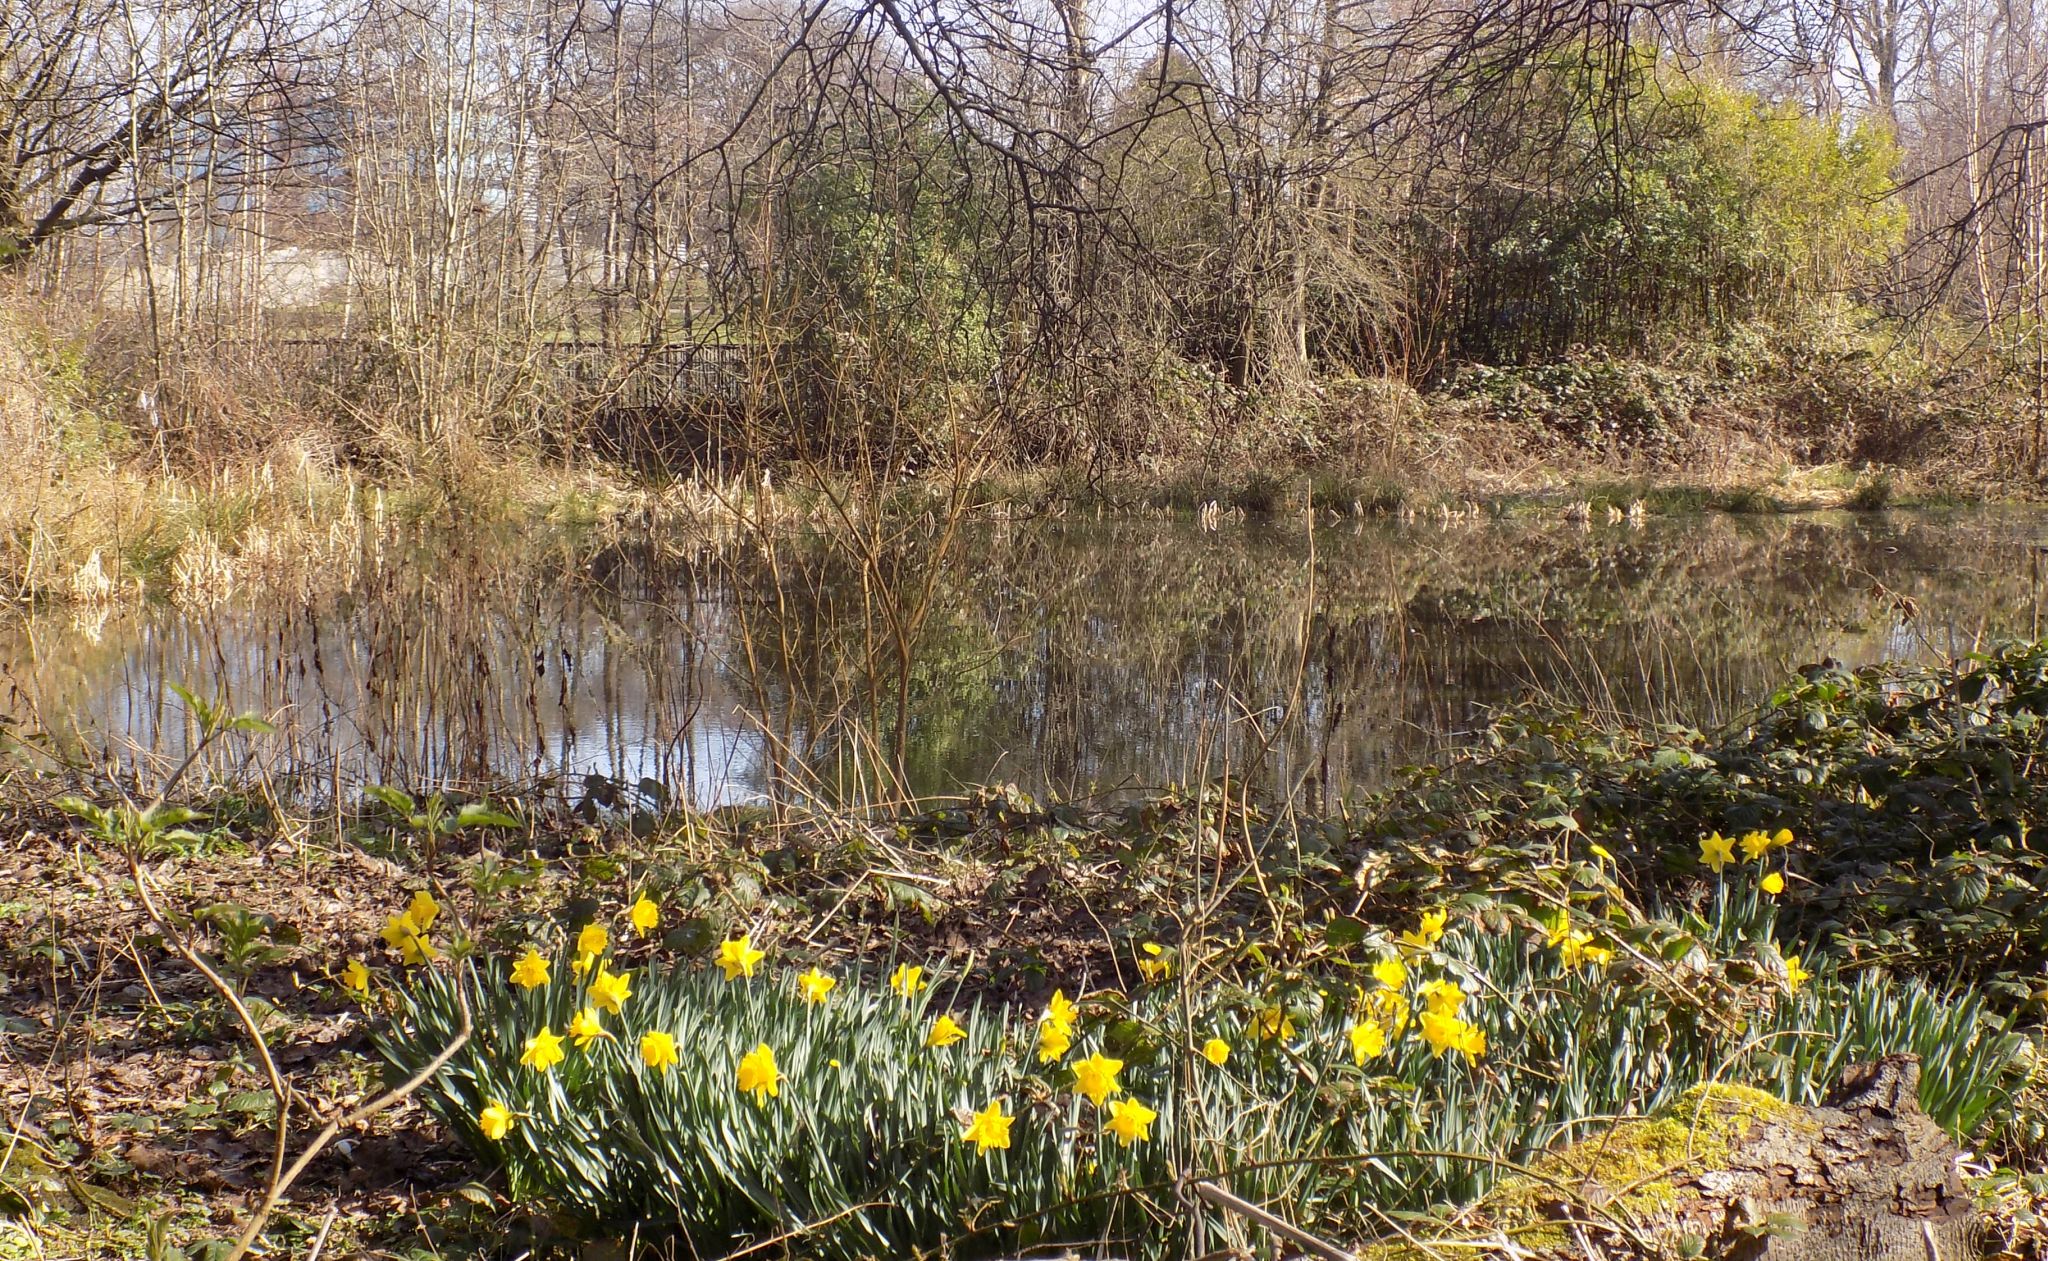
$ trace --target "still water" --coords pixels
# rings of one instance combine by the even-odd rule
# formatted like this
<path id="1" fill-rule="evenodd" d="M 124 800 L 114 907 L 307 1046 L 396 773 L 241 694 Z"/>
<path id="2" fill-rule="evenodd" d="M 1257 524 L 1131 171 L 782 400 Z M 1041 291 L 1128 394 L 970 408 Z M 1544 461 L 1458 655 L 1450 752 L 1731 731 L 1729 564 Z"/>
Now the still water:
<path id="1" fill-rule="evenodd" d="M 320 797 L 370 781 L 418 787 L 538 780 L 578 794 L 589 774 L 656 783 L 701 807 L 806 792 L 825 798 L 943 793 L 995 782 L 1070 797 L 1230 775 L 1322 802 L 1473 740 L 1496 707 L 1523 699 L 1704 726 L 1730 715 L 1806 661 L 1934 660 L 2039 628 L 2048 515 L 1979 509 L 1963 513 L 1653 519 L 1641 525 L 1536 521 L 1234 523 L 1217 530 L 1160 520 L 972 525 L 940 556 L 929 538 L 910 536 L 871 565 L 821 538 L 714 558 L 644 545 L 550 566 L 422 549 L 378 567 L 346 596 L 234 598 L 200 608 L 160 602 L 97 615 L 52 608 L 0 623 L 0 717 L 107 757 L 174 759 L 188 732 L 170 682 L 271 717 L 280 731 L 225 753 L 216 774 L 268 777 L 280 791 Z"/>

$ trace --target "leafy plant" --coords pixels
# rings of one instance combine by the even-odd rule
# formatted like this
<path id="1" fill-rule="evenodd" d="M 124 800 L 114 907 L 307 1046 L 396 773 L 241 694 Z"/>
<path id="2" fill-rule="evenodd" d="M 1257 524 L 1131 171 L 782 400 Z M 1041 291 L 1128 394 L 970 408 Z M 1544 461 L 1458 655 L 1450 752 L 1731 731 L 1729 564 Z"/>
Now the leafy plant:
<path id="1" fill-rule="evenodd" d="M 369 785 L 364 788 L 364 794 L 385 808 L 395 826 L 419 838 L 423 842 L 425 870 L 430 876 L 434 873 L 440 846 L 446 838 L 472 828 L 516 829 L 521 825 L 517 819 L 480 800 L 454 804 L 439 792 L 429 793 L 421 802 L 399 789 L 381 785 Z"/>

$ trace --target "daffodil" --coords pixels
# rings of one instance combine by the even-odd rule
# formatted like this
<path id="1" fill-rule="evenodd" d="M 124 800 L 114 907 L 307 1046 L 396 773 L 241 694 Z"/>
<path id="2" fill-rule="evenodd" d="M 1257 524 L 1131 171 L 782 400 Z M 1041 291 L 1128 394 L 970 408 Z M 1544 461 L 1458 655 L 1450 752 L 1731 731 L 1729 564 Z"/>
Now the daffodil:
<path id="1" fill-rule="evenodd" d="M 488 1102 L 478 1115 L 478 1124 L 485 1137 L 494 1142 L 503 1140 L 514 1126 L 514 1115 L 503 1105 L 495 1099 Z"/>
<path id="2" fill-rule="evenodd" d="M 1076 1090 L 1099 1106 L 1111 1095 L 1122 1091 L 1115 1078 L 1124 1066 L 1124 1062 L 1097 1052 L 1072 1064 Z"/>
<path id="3" fill-rule="evenodd" d="M 596 965 L 598 956 L 593 953 L 579 953 L 572 961 L 572 976 L 579 980 L 589 973 Z"/>
<path id="4" fill-rule="evenodd" d="M 764 1103 L 766 1097 L 779 1097 L 779 1086 L 782 1079 L 773 1052 L 766 1043 L 761 1043 L 739 1061 L 736 1076 L 736 1088 L 740 1094 L 753 1094 L 757 1104 Z"/>
<path id="5" fill-rule="evenodd" d="M 1148 942 L 1140 946 L 1144 956 L 1135 961 L 1142 977 L 1149 982 L 1157 982 L 1165 979 L 1171 974 L 1171 961 L 1164 956 L 1164 949 L 1159 944 Z"/>
<path id="6" fill-rule="evenodd" d="M 350 959 L 340 975 L 339 982 L 346 991 L 359 995 L 367 995 L 369 987 L 369 971 L 359 959 Z"/>
<path id="7" fill-rule="evenodd" d="M 1231 1051 L 1230 1044 L 1221 1038 L 1213 1037 L 1205 1042 L 1202 1048 L 1202 1055 L 1215 1067 L 1223 1067 L 1227 1062 Z"/>
<path id="8" fill-rule="evenodd" d="M 631 995 L 629 980 L 630 973 L 614 974 L 606 967 L 600 965 L 597 976 L 590 983 L 590 998 L 598 1007 L 615 1015 L 621 1014 L 624 1003 Z"/>
<path id="9" fill-rule="evenodd" d="M 892 973 L 889 979 L 889 985 L 892 991 L 904 997 L 915 996 L 923 987 L 923 967 L 907 964 L 899 964 Z"/>
<path id="10" fill-rule="evenodd" d="M 1384 1052 L 1386 1044 L 1385 1029 L 1376 1020 L 1367 1019 L 1354 1022 L 1347 1031 L 1355 1063 L 1362 1067 L 1367 1060 Z"/>
<path id="11" fill-rule="evenodd" d="M 1795 839 L 1791 830 L 1787 828 L 1781 828 L 1770 837 L 1772 849 L 1790 847 Z"/>
<path id="12" fill-rule="evenodd" d="M 1475 1061 L 1484 1054 L 1486 1047 L 1485 1034 L 1470 1023 L 1454 1015 L 1425 1011 L 1420 1021 L 1423 1038 L 1431 1048 L 1433 1056 L 1440 1057 L 1448 1051 L 1457 1051 L 1465 1055 L 1468 1061 Z"/>
<path id="13" fill-rule="evenodd" d="M 602 1027 L 597 1009 L 585 1007 L 573 1014 L 566 1032 L 578 1050 L 587 1050 L 597 1038 L 610 1036 Z"/>
<path id="14" fill-rule="evenodd" d="M 525 1040 L 520 1062 L 524 1066 L 535 1071 L 546 1072 L 564 1060 L 565 1054 L 562 1049 L 562 1037 L 553 1033 L 545 1025 L 540 1032 Z"/>
<path id="15" fill-rule="evenodd" d="M 1719 874 L 1725 866 L 1734 862 L 1734 843 L 1715 832 L 1701 839 L 1699 861 Z"/>
<path id="16" fill-rule="evenodd" d="M 824 1003 L 827 997 L 837 984 L 836 978 L 822 972 L 814 966 L 797 978 L 797 987 L 801 996 L 806 1003 L 815 1005 Z"/>
<path id="17" fill-rule="evenodd" d="M 422 889 L 415 892 L 409 904 L 406 914 L 421 935 L 426 934 L 431 928 L 440 911 L 440 907 L 429 891 Z"/>
<path id="18" fill-rule="evenodd" d="M 1405 987 L 1410 973 L 1405 963 L 1397 957 L 1388 957 L 1376 963 L 1372 969 L 1372 974 L 1382 987 L 1393 990 L 1399 990 Z"/>
<path id="19" fill-rule="evenodd" d="M 1417 993 L 1423 1000 L 1428 1012 L 1442 1016 L 1457 1016 L 1467 995 L 1455 981 L 1435 979 L 1418 986 Z"/>
<path id="20" fill-rule="evenodd" d="M 1416 929 L 1404 931 L 1398 935 L 1397 941 L 1403 950 L 1412 953 L 1427 953 L 1443 938 L 1448 919 L 1448 912 L 1434 909 L 1421 915 Z"/>
<path id="21" fill-rule="evenodd" d="M 530 990 L 547 984 L 549 979 L 549 962 L 530 946 L 528 951 L 515 963 L 511 971 L 511 980 L 524 989 Z"/>
<path id="22" fill-rule="evenodd" d="M 1038 1063 L 1053 1063 L 1064 1057 L 1071 1048 L 1073 1037 L 1072 1027 L 1048 1019 L 1040 1023 L 1038 1038 Z"/>
<path id="23" fill-rule="evenodd" d="M 678 1063 L 678 1050 L 674 1039 L 667 1031 L 653 1030 L 644 1034 L 640 1040 L 639 1049 L 643 1064 L 650 1069 L 665 1070 Z"/>
<path id="24" fill-rule="evenodd" d="M 413 918 L 412 910 L 388 917 L 381 934 L 387 944 L 400 951 L 402 960 L 407 966 L 416 966 L 439 957 L 438 952 L 426 935 L 426 929 Z"/>
<path id="25" fill-rule="evenodd" d="M 1295 1035 L 1295 1028 L 1289 1012 L 1282 1006 L 1274 1005 L 1261 1010 L 1254 1023 L 1259 1037 L 1265 1040 L 1289 1040 Z"/>
<path id="26" fill-rule="evenodd" d="M 933 1023 L 924 1041 L 925 1047 L 942 1048 L 950 1046 L 966 1037 L 967 1031 L 948 1014 L 941 1014 Z"/>
<path id="27" fill-rule="evenodd" d="M 1782 874 L 1777 872 L 1770 872 L 1764 876 L 1760 882 L 1760 887 L 1765 894 L 1775 897 L 1782 894 L 1786 886 L 1785 880 Z"/>
<path id="28" fill-rule="evenodd" d="M 722 941 L 719 947 L 716 963 L 723 970 L 726 981 L 733 981 L 753 976 L 757 966 L 765 957 L 765 952 L 754 947 L 749 933 L 739 937 Z"/>
<path id="29" fill-rule="evenodd" d="M 1411 1017 L 1411 1005 L 1408 999 L 1402 992 L 1392 989 L 1382 989 L 1366 994 L 1365 1007 L 1396 1037 L 1406 1030 Z"/>
<path id="30" fill-rule="evenodd" d="M 1149 1139 L 1149 1128 L 1157 1117 L 1158 1113 L 1135 1099 L 1114 1101 L 1110 1106 L 1110 1118 L 1104 1129 L 1118 1138 L 1122 1146 L 1128 1147 L 1136 1142 Z"/>
<path id="31" fill-rule="evenodd" d="M 1785 967 L 1788 989 L 1795 993 L 1814 975 L 1803 965 L 1799 956 L 1784 956 L 1783 960 Z"/>
<path id="32" fill-rule="evenodd" d="M 1061 989 L 1056 989 L 1050 999 L 1042 1019 L 1045 1023 L 1061 1027 L 1070 1033 L 1076 1026 L 1079 1014 L 1078 1006 L 1066 998 Z"/>
<path id="33" fill-rule="evenodd" d="M 576 943 L 577 954 L 593 957 L 604 952 L 607 948 L 609 943 L 608 933 L 602 925 L 592 922 L 584 926 L 579 932 Z"/>
<path id="34" fill-rule="evenodd" d="M 1574 971 L 1589 962 L 1604 967 L 1612 958 L 1612 949 L 1597 944 L 1592 933 L 1574 930 L 1570 932 L 1563 941 L 1557 943 L 1564 966 Z"/>
<path id="35" fill-rule="evenodd" d="M 653 931 L 659 926 L 660 916 L 658 906 L 643 893 L 629 909 L 629 920 L 634 929 L 643 936 Z"/>
<path id="36" fill-rule="evenodd" d="M 1771 847 L 1769 835 L 1760 831 L 1748 831 L 1741 836 L 1739 843 L 1744 859 L 1748 861 L 1759 861 L 1769 853 Z"/>
<path id="37" fill-rule="evenodd" d="M 976 1144 L 978 1152 L 985 1154 L 991 1148 L 1009 1149 L 1010 1145 L 1010 1130 L 1015 1118 L 1004 1114 L 1001 1099 L 989 1103 L 982 1111 L 973 1114 L 970 1123 L 962 1130 L 962 1142 Z"/>

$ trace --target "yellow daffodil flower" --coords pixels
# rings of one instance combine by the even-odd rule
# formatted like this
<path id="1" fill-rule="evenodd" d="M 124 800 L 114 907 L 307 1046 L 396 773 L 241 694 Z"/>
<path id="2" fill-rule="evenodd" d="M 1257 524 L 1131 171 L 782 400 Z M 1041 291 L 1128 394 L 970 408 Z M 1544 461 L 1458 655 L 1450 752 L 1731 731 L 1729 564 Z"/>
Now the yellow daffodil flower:
<path id="1" fill-rule="evenodd" d="M 1015 1118 L 1004 1114 L 1001 1099 L 989 1103 L 985 1109 L 973 1115 L 969 1124 L 962 1130 L 962 1142 L 976 1144 L 979 1153 L 984 1153 L 993 1148 L 1008 1149 L 1010 1145 L 1010 1130 Z"/>
<path id="2" fill-rule="evenodd" d="M 1427 1011 L 1442 1016 L 1457 1016 L 1466 997 L 1461 987 L 1454 981 L 1438 979 L 1423 983 L 1417 990 L 1418 995 L 1423 998 Z"/>
<path id="3" fill-rule="evenodd" d="M 1114 1101 L 1110 1106 L 1110 1119 L 1104 1129 L 1115 1135 L 1125 1148 L 1136 1142 L 1149 1139 L 1149 1128 L 1159 1114 L 1136 1099 Z"/>
<path id="4" fill-rule="evenodd" d="M 1485 1053 L 1486 1043 L 1483 1032 L 1457 1016 L 1427 1011 L 1421 1015 L 1421 1034 L 1431 1048 L 1433 1056 L 1441 1057 L 1448 1051 L 1457 1051 L 1465 1055 L 1468 1061 L 1475 1061 Z"/>
<path id="5" fill-rule="evenodd" d="M 911 997 L 918 993 L 924 986 L 922 979 L 924 969 L 920 966 L 905 964 L 899 964 L 890 976 L 889 985 L 892 991 L 904 997 Z"/>
<path id="6" fill-rule="evenodd" d="M 1699 861 L 1719 874 L 1725 866 L 1735 861 L 1734 854 L 1734 843 L 1715 832 L 1701 839 Z"/>
<path id="7" fill-rule="evenodd" d="M 1202 1048 L 1202 1055 L 1214 1066 L 1220 1068 L 1227 1063 L 1231 1049 L 1228 1043 L 1221 1038 L 1213 1037 L 1205 1042 Z"/>
<path id="8" fill-rule="evenodd" d="M 1042 1064 L 1055 1062 L 1064 1057 L 1071 1048 L 1073 1034 L 1071 1026 L 1047 1019 L 1039 1024 L 1038 1061 Z"/>
<path id="9" fill-rule="evenodd" d="M 1259 1037 L 1265 1040 L 1289 1040 L 1295 1035 L 1295 1028 L 1289 1012 L 1283 1007 L 1277 1005 L 1264 1008 L 1255 1019 L 1255 1026 Z"/>
<path id="10" fill-rule="evenodd" d="M 566 1058 L 562 1048 L 562 1037 L 553 1033 L 545 1025 L 539 1033 L 526 1039 L 520 1061 L 522 1065 L 535 1071 L 546 1072 Z"/>
<path id="11" fill-rule="evenodd" d="M 1771 838 L 1772 848 L 1783 848 L 1791 846 L 1795 839 L 1791 830 L 1787 828 L 1780 828 Z"/>
<path id="12" fill-rule="evenodd" d="M 765 952 L 754 948 L 750 934 L 744 934 L 737 938 L 721 941 L 716 961 L 729 982 L 744 978 L 751 979 L 759 963 L 765 959 Z"/>
<path id="13" fill-rule="evenodd" d="M 1066 998 L 1061 989 L 1056 989 L 1048 1003 L 1046 1011 L 1042 1019 L 1046 1023 L 1062 1027 L 1070 1033 L 1076 1026 L 1079 1014 L 1078 1006 Z"/>
<path id="14" fill-rule="evenodd" d="M 1814 974 L 1803 965 L 1799 956 L 1783 956 L 1785 966 L 1788 989 L 1796 993 Z"/>
<path id="15" fill-rule="evenodd" d="M 948 1014 L 942 1014 L 933 1023 L 924 1041 L 925 1046 L 933 1048 L 942 1048 L 950 1046 L 966 1037 L 966 1030 Z"/>
<path id="16" fill-rule="evenodd" d="M 1572 931 L 1563 941 L 1558 943 L 1562 962 L 1567 969 L 1576 970 L 1588 963 L 1603 967 L 1611 961 L 1613 953 L 1611 948 L 1595 944 L 1596 940 L 1592 933 L 1581 931 Z"/>
<path id="17" fill-rule="evenodd" d="M 1417 929 L 1404 931 L 1398 935 L 1397 942 L 1404 951 L 1411 953 L 1427 953 L 1443 938 L 1448 919 L 1448 911 L 1436 910 L 1422 913 Z"/>
<path id="18" fill-rule="evenodd" d="M 421 935 L 425 935 L 431 928 L 440 911 L 440 907 L 429 891 L 423 889 L 415 892 L 408 907 L 406 914 Z"/>
<path id="19" fill-rule="evenodd" d="M 654 931 L 659 925 L 660 917 L 657 905 L 643 893 L 631 907 L 629 911 L 629 920 L 636 932 L 643 936 Z"/>
<path id="20" fill-rule="evenodd" d="M 836 978 L 822 972 L 814 966 L 797 978 L 797 987 L 802 998 L 806 1003 L 815 1005 L 824 1003 L 827 997 L 837 984 Z"/>
<path id="21" fill-rule="evenodd" d="M 383 938 L 389 946 L 400 951 L 403 963 L 409 966 L 416 966 L 436 959 L 440 956 L 426 936 L 425 928 L 416 922 L 409 911 L 388 918 L 382 931 Z"/>
<path id="22" fill-rule="evenodd" d="M 609 944 L 608 934 L 602 925 L 592 922 L 584 926 L 579 932 L 576 943 L 577 954 L 593 957 L 604 952 Z"/>
<path id="23" fill-rule="evenodd" d="M 511 971 L 511 980 L 524 989 L 530 990 L 547 984 L 549 980 L 549 962 L 530 946 L 528 951 L 515 963 Z"/>
<path id="24" fill-rule="evenodd" d="M 631 995 L 629 980 L 630 973 L 613 974 L 607 967 L 600 966 L 597 975 L 590 984 L 590 999 L 600 1008 L 615 1015 L 621 1014 L 624 1003 Z"/>
<path id="25" fill-rule="evenodd" d="M 1397 957 L 1389 957 L 1375 964 L 1372 970 L 1372 974 L 1382 987 L 1392 990 L 1399 990 L 1405 987 L 1408 980 L 1409 971 L 1405 963 Z"/>
<path id="26" fill-rule="evenodd" d="M 485 1137 L 494 1142 L 503 1140 L 514 1126 L 514 1115 L 497 1100 L 490 1100 L 478 1116 L 478 1124 Z"/>
<path id="27" fill-rule="evenodd" d="M 1760 831 L 1750 831 L 1743 834 L 1739 842 L 1745 861 L 1759 861 L 1769 853 L 1771 848 L 1769 835 Z"/>
<path id="28" fill-rule="evenodd" d="M 739 1061 L 736 1076 L 736 1088 L 739 1093 L 754 1095 L 756 1104 L 764 1104 L 766 1097 L 779 1097 L 779 1086 L 782 1079 L 773 1052 L 766 1043 L 761 1043 Z"/>
<path id="29" fill-rule="evenodd" d="M 1386 1042 L 1385 1029 L 1376 1021 L 1367 1019 L 1354 1022 L 1347 1032 L 1356 1066 L 1362 1067 L 1368 1059 L 1384 1053 Z"/>
<path id="30" fill-rule="evenodd" d="M 350 959 L 340 975 L 339 982 L 346 991 L 359 995 L 367 995 L 369 987 L 369 971 L 359 959 Z"/>
<path id="31" fill-rule="evenodd" d="M 1406 1031 L 1411 1015 L 1411 1005 L 1406 996 L 1396 989 L 1382 989 L 1369 993 L 1366 997 L 1366 1007 L 1395 1037 Z"/>
<path id="32" fill-rule="evenodd" d="M 1111 1095 L 1122 1091 L 1115 1078 L 1124 1066 L 1124 1061 L 1103 1056 L 1098 1052 L 1073 1064 L 1076 1090 L 1099 1107 Z"/>
<path id="33" fill-rule="evenodd" d="M 1765 894 L 1775 897 L 1782 894 L 1786 886 L 1785 880 L 1782 874 L 1777 872 L 1772 872 L 1765 875 L 1760 882 L 1760 887 Z"/>
<path id="34" fill-rule="evenodd" d="M 1147 942 L 1140 947 L 1145 956 L 1135 960 L 1141 975 L 1146 981 L 1155 983 L 1170 977 L 1171 961 L 1164 957 L 1164 950 L 1159 944 Z"/>
<path id="35" fill-rule="evenodd" d="M 572 962 L 572 976 L 579 980 L 593 970 L 597 961 L 597 955 L 593 953 L 579 953 Z"/>
<path id="36" fill-rule="evenodd" d="M 640 1040 L 639 1049 L 643 1064 L 651 1069 L 664 1071 L 678 1063 L 678 1050 L 674 1038 L 666 1031 L 654 1030 L 644 1034 Z"/>
<path id="37" fill-rule="evenodd" d="M 566 1032 L 578 1050 L 587 1050 L 597 1038 L 611 1036 L 602 1028 L 597 1010 L 586 1007 L 573 1014 Z"/>

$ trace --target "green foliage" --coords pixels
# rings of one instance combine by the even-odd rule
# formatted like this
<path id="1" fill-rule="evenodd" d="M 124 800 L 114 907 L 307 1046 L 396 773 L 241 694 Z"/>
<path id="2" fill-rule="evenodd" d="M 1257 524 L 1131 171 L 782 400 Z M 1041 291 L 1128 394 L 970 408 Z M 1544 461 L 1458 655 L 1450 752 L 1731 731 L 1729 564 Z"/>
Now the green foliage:
<path id="1" fill-rule="evenodd" d="M 1782 935 L 1838 954 L 1848 968 L 1903 968 L 1931 977 L 1977 978 L 2000 1007 L 2042 1011 L 2039 977 L 2048 960 L 2048 865 L 2034 840 L 2048 807 L 2040 779 L 2048 740 L 2048 644 L 2028 642 L 1975 655 L 1958 668 L 1812 666 L 1729 729 L 1719 732 L 1617 730 L 1571 714 L 1506 716 L 1489 731 L 1487 750 L 1365 804 L 1346 859 L 1394 889 L 1479 889 L 1498 883 L 1504 864 L 1545 886 L 1572 879 L 1562 856 L 1595 842 L 1616 856 L 1619 887 L 1632 897 L 1682 903 L 1699 896 L 1705 874 L 1695 858 L 1698 836 L 1788 826 L 1799 838 L 1786 857 L 1791 883 L 1776 920 Z M 1534 815 L 1570 817 L 1570 836 L 1531 836 L 1521 821 Z"/>
<path id="2" fill-rule="evenodd" d="M 402 790 L 382 785 L 366 785 L 364 795 L 382 807 L 394 829 L 418 840 L 430 870 L 437 859 L 441 846 L 453 835 L 475 828 L 515 829 L 521 826 L 519 819 L 494 808 L 488 801 L 480 800 L 457 804 L 439 792 L 429 793 L 419 802 Z"/>
<path id="3" fill-rule="evenodd" d="M 986 261 L 973 239 L 974 173 L 949 151 L 930 116 L 914 116 L 868 129 L 850 122 L 792 141 L 782 159 L 791 171 L 761 208 L 775 217 L 780 247 L 775 273 L 749 277 L 766 296 L 749 318 L 788 430 L 776 439 L 782 449 L 844 467 L 878 467 L 895 474 L 947 444 L 955 394 L 962 385 L 987 379 L 1000 340 L 976 273 Z"/>
<path id="4" fill-rule="evenodd" d="M 1715 329 L 1840 291 L 1889 254 L 1904 236 L 1904 213 L 1890 193 L 1897 152 L 1890 139 L 1866 123 L 1846 133 L 1833 122 L 1729 84 L 1706 70 L 1682 70 L 1669 59 L 1638 49 L 1614 64 L 1562 54 L 1531 69 L 1525 90 L 1550 103 L 1499 134 L 1494 162 L 1510 175 L 1479 199 L 1466 266 L 1477 272 L 1464 297 L 1462 338 L 1467 355 L 1513 359 L 1554 356 L 1576 345 L 1640 349 L 1661 329 Z"/>

